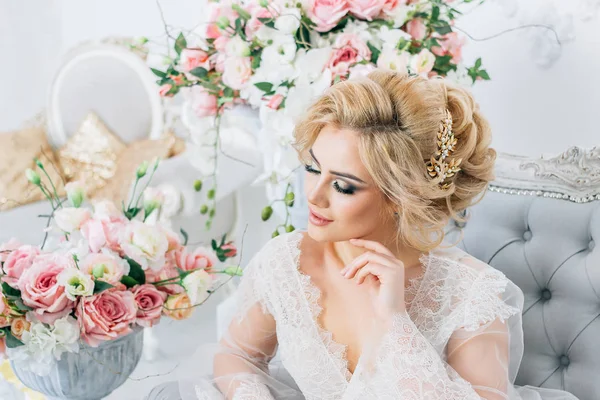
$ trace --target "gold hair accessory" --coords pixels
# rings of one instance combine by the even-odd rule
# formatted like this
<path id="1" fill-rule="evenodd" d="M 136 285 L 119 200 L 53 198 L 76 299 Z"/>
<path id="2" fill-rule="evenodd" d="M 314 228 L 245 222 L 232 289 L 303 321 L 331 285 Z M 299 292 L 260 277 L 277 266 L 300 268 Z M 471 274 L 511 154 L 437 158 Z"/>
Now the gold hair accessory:
<path id="1" fill-rule="evenodd" d="M 429 175 L 433 179 L 440 177 L 439 185 L 441 189 L 445 190 L 450 187 L 451 182 L 446 182 L 447 179 L 451 178 L 462 169 L 458 167 L 462 163 L 462 159 L 453 159 L 448 162 L 445 159 L 452 154 L 455 148 L 457 142 L 452 129 L 452 117 L 450 111 L 446 109 L 446 117 L 442 120 L 437 137 L 438 150 L 436 152 L 426 164 Z"/>

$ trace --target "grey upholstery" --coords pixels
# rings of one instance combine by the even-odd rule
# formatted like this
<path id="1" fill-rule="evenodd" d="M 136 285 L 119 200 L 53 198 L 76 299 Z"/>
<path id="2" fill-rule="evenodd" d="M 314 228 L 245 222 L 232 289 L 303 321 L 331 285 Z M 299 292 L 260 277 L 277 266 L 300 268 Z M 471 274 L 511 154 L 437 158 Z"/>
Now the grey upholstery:
<path id="1" fill-rule="evenodd" d="M 581 203 L 541 197 L 488 192 L 482 201 L 469 210 L 469 219 L 462 229 L 464 236 L 459 245 L 470 254 L 500 270 L 524 291 L 523 325 L 525 346 L 522 363 L 515 384 L 564 389 L 584 400 L 600 400 L 600 246 L 595 245 L 600 242 L 600 201 Z"/>

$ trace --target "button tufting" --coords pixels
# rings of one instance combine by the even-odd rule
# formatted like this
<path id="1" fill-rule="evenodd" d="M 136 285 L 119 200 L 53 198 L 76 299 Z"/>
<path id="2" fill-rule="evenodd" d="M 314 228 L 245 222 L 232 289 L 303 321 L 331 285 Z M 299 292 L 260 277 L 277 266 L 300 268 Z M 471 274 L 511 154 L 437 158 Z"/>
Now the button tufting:
<path id="1" fill-rule="evenodd" d="M 592 239 L 591 239 L 588 245 L 588 248 L 591 252 L 595 247 L 595 241 Z"/>
<path id="2" fill-rule="evenodd" d="M 560 364 L 565 367 L 569 366 L 570 362 L 570 360 L 567 355 L 562 355 L 560 358 Z"/>
<path id="3" fill-rule="evenodd" d="M 546 301 L 551 299 L 552 295 L 552 294 L 549 289 L 543 289 L 541 293 L 541 295 L 542 299 L 546 300 Z"/>
<path id="4" fill-rule="evenodd" d="M 524 232 L 523 237 L 524 240 L 527 241 L 531 240 L 532 236 L 532 232 L 528 230 Z"/>

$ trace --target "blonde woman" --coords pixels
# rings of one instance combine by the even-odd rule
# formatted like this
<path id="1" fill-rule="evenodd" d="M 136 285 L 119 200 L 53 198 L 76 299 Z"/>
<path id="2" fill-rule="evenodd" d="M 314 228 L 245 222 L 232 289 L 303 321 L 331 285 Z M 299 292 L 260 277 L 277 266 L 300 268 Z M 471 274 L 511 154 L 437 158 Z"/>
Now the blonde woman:
<path id="1" fill-rule="evenodd" d="M 452 400 L 477 399 L 575 399 L 567 392 L 513 386 L 522 353 L 521 309 L 523 302 L 522 292 L 500 272 L 455 247 L 442 244 L 446 223 L 481 197 L 493 175 L 495 152 L 490 146 L 490 129 L 469 92 L 446 82 L 377 71 L 364 78 L 335 84 L 309 108 L 295 130 L 296 146 L 306 168 L 305 193 L 310 209 L 308 231 L 285 234 L 270 240 L 248 265 L 237 293 L 237 315 L 211 357 L 212 375 L 202 379 L 200 367 L 190 372 L 197 377 L 153 390 L 152 399 L 218 399 L 253 400 L 290 399 L 441 399 Z M 283 368 L 275 370 L 268 366 L 276 351 Z"/>

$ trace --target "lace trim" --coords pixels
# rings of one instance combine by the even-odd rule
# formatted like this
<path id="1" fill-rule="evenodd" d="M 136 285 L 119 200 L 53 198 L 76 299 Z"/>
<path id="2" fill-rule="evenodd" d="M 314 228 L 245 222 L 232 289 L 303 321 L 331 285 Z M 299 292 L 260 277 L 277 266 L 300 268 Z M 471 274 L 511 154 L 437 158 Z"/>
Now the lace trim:
<path id="1" fill-rule="evenodd" d="M 295 268 L 300 278 L 300 283 L 311 312 L 315 326 L 326 350 L 335 366 L 348 383 L 352 377 L 352 373 L 349 370 L 347 356 L 347 346 L 338 342 L 333 339 L 333 333 L 323 328 L 318 322 L 323 309 L 320 304 L 320 300 L 322 294 L 319 288 L 313 284 L 310 276 L 302 272 L 300 268 L 301 244 L 303 237 L 303 232 L 296 232 L 290 238 L 290 245 Z"/>

